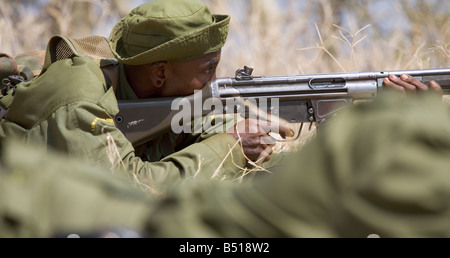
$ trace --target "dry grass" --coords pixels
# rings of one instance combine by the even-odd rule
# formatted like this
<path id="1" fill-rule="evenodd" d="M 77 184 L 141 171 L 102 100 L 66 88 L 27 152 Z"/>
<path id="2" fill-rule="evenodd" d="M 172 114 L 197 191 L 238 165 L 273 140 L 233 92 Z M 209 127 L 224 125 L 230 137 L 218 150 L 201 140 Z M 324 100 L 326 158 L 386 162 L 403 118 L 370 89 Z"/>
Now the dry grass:
<path id="1" fill-rule="evenodd" d="M 110 133 L 105 133 L 106 141 L 101 143 L 105 146 L 107 157 L 111 165 L 110 170 L 111 174 L 118 173 L 124 174 L 132 185 L 138 189 L 149 194 L 154 197 L 163 197 L 166 193 L 164 189 L 156 183 L 150 168 L 149 168 L 146 174 L 139 173 L 136 168 L 137 163 L 133 163 L 134 168 L 131 174 L 128 167 L 124 163 L 114 139 Z M 262 167 L 262 161 L 266 156 L 262 156 L 260 160 L 254 162 L 251 160 L 242 152 L 250 166 L 244 167 L 237 164 L 234 159 L 233 152 L 236 148 L 240 148 L 239 145 L 240 141 L 238 141 L 232 146 L 228 146 L 229 151 L 212 175 L 209 179 L 213 181 L 231 181 L 239 183 L 250 180 L 258 173 L 273 173 Z M 184 179 L 183 183 L 189 182 L 191 180 L 195 179 L 200 176 L 204 176 L 205 171 L 202 170 L 203 162 L 199 162 L 198 167 L 193 176 Z M 235 172 L 232 176 L 232 178 L 223 171 L 223 163 L 231 161 L 235 167 Z"/>
<path id="2" fill-rule="evenodd" d="M 304 73 L 373 71 L 378 70 L 402 70 L 450 67 L 450 20 L 448 16 L 450 1 L 444 0 L 427 1 L 405 0 L 382 1 L 344 0 L 321 0 L 317 1 L 275 0 L 204 0 L 214 13 L 230 14 L 232 17 L 228 41 L 222 51 L 222 61 L 218 71 L 218 77 L 233 76 L 236 69 L 247 65 L 254 68 L 254 75 L 279 75 Z M 74 37 L 80 37 L 96 34 L 108 36 L 113 24 L 139 4 L 139 1 L 100 0 L 71 0 L 59 1 L 53 0 L 43 1 L 38 12 L 30 13 L 24 2 L 36 5 L 38 1 L 24 1 L 0 0 L 0 50 L 12 55 L 44 48 L 50 37 L 56 34 L 63 34 Z M 304 130 L 297 141 L 278 145 L 276 151 L 297 150 L 315 134 L 314 126 L 309 130 Z"/>
<path id="3" fill-rule="evenodd" d="M 232 16 L 229 39 L 223 51 L 223 57 L 218 76 L 231 76 L 237 68 L 247 65 L 255 68 L 255 73 L 268 75 L 300 73 L 376 70 L 411 69 L 448 66 L 450 27 L 447 13 L 450 3 L 444 0 L 430 1 L 401 0 L 387 1 L 391 4 L 374 8 L 374 3 L 382 1 L 342 0 L 299 1 L 291 0 L 280 1 L 274 0 L 204 0 L 214 13 L 226 13 Z M 94 34 L 107 36 L 115 22 L 137 5 L 141 1 L 98 0 L 32 1 L 0 0 L 1 5 L 0 12 L 0 50 L 15 55 L 24 52 L 45 48 L 48 39 L 55 34 L 62 34 L 74 37 L 82 37 Z M 392 16 L 403 17 L 404 21 L 392 24 L 386 24 Z M 30 5 L 38 6 L 38 11 L 30 12 Z"/>
<path id="4" fill-rule="evenodd" d="M 329 0 L 311 1 L 284 1 L 285 7 L 280 6 L 281 1 L 265 0 L 254 0 L 244 1 L 230 0 L 226 1 L 210 0 L 208 4 L 215 13 L 230 13 L 232 17 L 229 39 L 223 51 L 221 69 L 218 76 L 231 76 L 236 69 L 246 65 L 254 68 L 255 75 L 281 75 L 285 74 L 347 72 L 386 70 L 402 70 L 450 67 L 449 51 L 450 33 L 450 21 L 446 12 L 450 6 L 450 1 L 427 1 L 385 1 L 390 4 L 376 7 L 376 1 L 333 1 Z M 315 134 L 314 128 L 304 131 L 298 141 L 280 144 L 276 147 L 276 151 L 297 150 Z M 391 17 L 402 17 L 403 21 L 394 21 Z M 299 128 L 300 124 L 293 127 Z"/>
<path id="5" fill-rule="evenodd" d="M 375 70 L 412 69 L 432 67 L 448 67 L 449 63 L 450 21 L 446 12 L 450 6 L 450 2 L 445 0 L 427 1 L 403 0 L 385 1 L 390 4 L 376 7 L 375 3 L 384 1 L 341 0 L 300 1 L 290 0 L 204 0 L 213 12 L 230 14 L 232 18 L 228 42 L 223 50 L 223 56 L 218 76 L 232 76 L 237 68 L 247 65 L 255 68 L 255 74 L 277 75 L 282 74 Z M 0 50 L 15 55 L 24 52 L 45 48 L 49 38 L 56 34 L 63 34 L 74 37 L 82 37 L 94 34 L 108 36 L 113 24 L 141 2 L 140 1 L 98 0 L 32 1 L 0 0 Z M 38 7 L 37 11 L 30 12 L 30 5 Z M 403 21 L 390 20 L 394 17 L 403 17 Z"/>
<path id="6" fill-rule="evenodd" d="M 246 65 L 253 67 L 256 74 L 274 75 L 279 74 L 382 70 L 395 70 L 445 67 L 449 67 L 448 46 L 442 42 L 449 42 L 450 33 L 448 15 L 440 10 L 447 10 L 450 5 L 449 1 L 440 1 L 440 5 L 431 5 L 428 1 L 420 10 L 411 1 L 390 1 L 390 5 L 381 10 L 371 8 L 369 4 L 380 1 L 302 1 L 300 9 L 298 1 L 284 1 L 287 7 L 281 8 L 278 1 L 268 0 L 251 0 L 242 5 L 242 1 L 210 1 L 209 2 L 215 12 L 236 13 L 231 6 L 245 11 L 248 4 L 251 8 L 244 12 L 247 17 L 241 18 L 242 14 L 236 14 L 232 19 L 230 34 L 230 39 L 224 49 L 221 75 L 228 76 L 237 68 Z M 390 16 L 404 17 L 405 21 L 398 24 L 382 24 Z M 343 22 L 341 12 L 350 13 Z"/>
<path id="7" fill-rule="evenodd" d="M 118 21 L 120 17 L 126 15 L 131 9 L 132 5 L 137 5 L 138 1 L 134 0 L 127 1 L 115 0 L 67 0 L 63 1 L 53 0 L 37 1 L 39 0 L 24 0 L 20 1 L 10 0 L 0 0 L 0 43 L 0 51 L 8 53 L 14 56 L 24 52 L 28 52 L 45 49 L 47 43 L 51 36 L 60 34 L 78 38 L 88 36 L 93 34 L 97 35 L 108 36 L 113 24 Z"/>

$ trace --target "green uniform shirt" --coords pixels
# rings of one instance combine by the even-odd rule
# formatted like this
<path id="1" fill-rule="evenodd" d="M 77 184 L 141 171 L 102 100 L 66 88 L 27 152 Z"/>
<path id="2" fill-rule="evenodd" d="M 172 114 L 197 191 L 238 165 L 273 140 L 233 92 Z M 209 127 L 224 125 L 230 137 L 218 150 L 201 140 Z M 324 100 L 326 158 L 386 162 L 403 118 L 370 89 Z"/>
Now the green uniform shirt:
<path id="1" fill-rule="evenodd" d="M 30 82 L 24 83 L 19 86 L 7 115 L 0 123 L 0 144 L 7 138 L 17 138 L 27 143 L 44 145 L 50 148 L 65 152 L 70 155 L 96 162 L 100 166 L 110 168 L 115 172 L 126 172 L 131 180 L 146 189 L 155 193 L 167 187 L 171 187 L 182 180 L 198 176 L 213 177 L 220 180 L 237 178 L 240 172 L 239 167 L 244 167 L 246 162 L 241 150 L 232 136 L 225 134 L 217 134 L 189 146 L 159 161 L 151 162 L 145 162 L 135 155 L 135 150 L 131 144 L 114 124 L 112 119 L 118 112 L 117 99 L 112 88 L 107 85 L 103 75 L 97 63 L 86 57 L 76 57 L 53 63 L 42 75 Z M 122 77 L 118 97 L 132 97 L 129 87 Z"/>

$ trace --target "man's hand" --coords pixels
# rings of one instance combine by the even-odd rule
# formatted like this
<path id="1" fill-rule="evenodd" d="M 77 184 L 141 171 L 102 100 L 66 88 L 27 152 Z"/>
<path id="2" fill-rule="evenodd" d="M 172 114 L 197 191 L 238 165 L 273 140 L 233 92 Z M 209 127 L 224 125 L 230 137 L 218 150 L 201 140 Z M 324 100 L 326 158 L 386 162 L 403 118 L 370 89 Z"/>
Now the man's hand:
<path id="1" fill-rule="evenodd" d="M 399 77 L 394 75 L 390 75 L 390 76 L 384 79 L 384 83 L 387 87 L 396 91 L 402 92 L 406 95 L 416 94 L 417 93 L 426 92 L 430 90 L 434 91 L 441 95 L 443 94 L 442 88 L 439 84 L 434 81 L 430 81 L 430 87 L 429 87 L 420 81 L 413 77 L 409 75 L 404 74 Z"/>
<path id="2" fill-rule="evenodd" d="M 262 164 L 262 163 L 270 160 L 270 156 L 273 152 L 273 148 L 277 140 L 269 135 L 270 132 L 274 132 L 278 133 L 283 137 L 293 137 L 294 133 L 291 129 L 283 126 L 262 120 L 250 119 L 246 119 L 236 124 L 232 133 L 228 133 L 240 142 L 241 147 L 242 146 L 244 153 L 247 157 L 249 159 L 257 164 Z"/>

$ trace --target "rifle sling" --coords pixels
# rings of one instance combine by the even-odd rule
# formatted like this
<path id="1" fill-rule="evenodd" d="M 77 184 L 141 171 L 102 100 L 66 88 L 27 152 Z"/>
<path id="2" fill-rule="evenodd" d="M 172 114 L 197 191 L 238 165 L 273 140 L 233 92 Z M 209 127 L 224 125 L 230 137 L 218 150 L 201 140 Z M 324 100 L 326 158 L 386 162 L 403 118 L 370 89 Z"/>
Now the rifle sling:
<path id="1" fill-rule="evenodd" d="M 117 66 L 115 65 L 111 65 L 109 66 L 101 67 L 106 83 L 112 87 L 113 87 L 114 92 L 116 93 L 117 91 L 119 80 L 119 70 Z"/>

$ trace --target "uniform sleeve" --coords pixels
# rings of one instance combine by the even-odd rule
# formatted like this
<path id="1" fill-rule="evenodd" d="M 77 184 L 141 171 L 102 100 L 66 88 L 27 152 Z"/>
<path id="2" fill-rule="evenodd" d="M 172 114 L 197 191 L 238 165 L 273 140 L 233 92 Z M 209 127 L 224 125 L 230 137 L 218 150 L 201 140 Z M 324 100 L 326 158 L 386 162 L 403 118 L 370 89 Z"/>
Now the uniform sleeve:
<path id="1" fill-rule="evenodd" d="M 237 177 L 242 173 L 241 169 L 246 163 L 240 147 L 232 136 L 225 134 L 218 134 L 203 141 L 192 145 L 167 157 L 159 162 L 144 162 L 139 158 L 135 156 L 134 149 L 132 145 L 114 124 L 112 118 L 104 108 L 96 104 L 88 102 L 78 102 L 56 111 L 54 115 L 54 125 L 48 125 L 60 135 L 52 138 L 59 138 L 60 144 L 65 145 L 69 153 L 92 160 L 101 165 L 108 167 L 115 173 L 126 173 L 132 182 L 145 190 L 155 193 L 167 190 L 182 181 L 198 177 L 220 180 L 230 180 Z"/>

